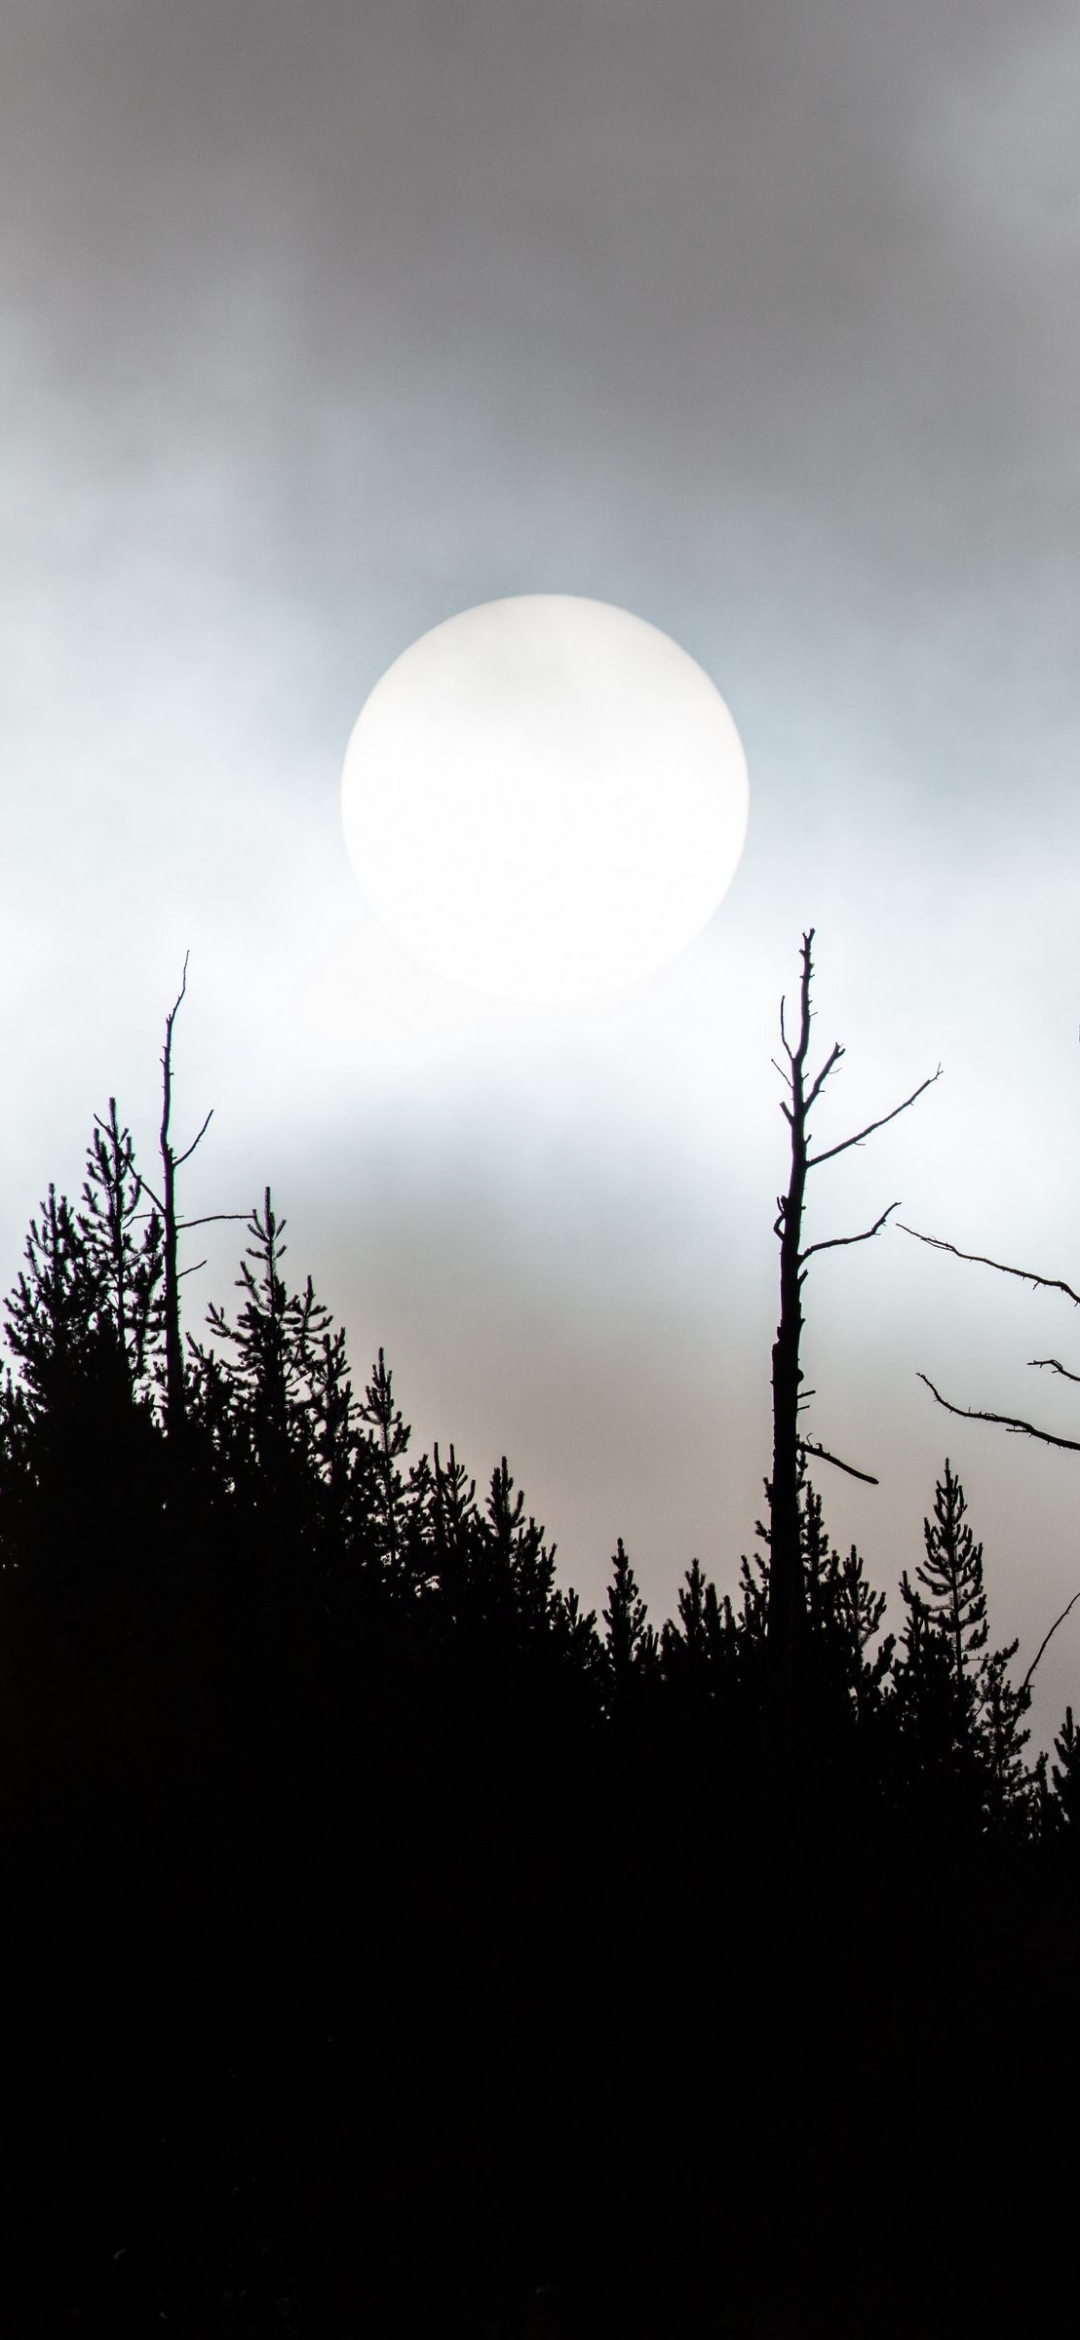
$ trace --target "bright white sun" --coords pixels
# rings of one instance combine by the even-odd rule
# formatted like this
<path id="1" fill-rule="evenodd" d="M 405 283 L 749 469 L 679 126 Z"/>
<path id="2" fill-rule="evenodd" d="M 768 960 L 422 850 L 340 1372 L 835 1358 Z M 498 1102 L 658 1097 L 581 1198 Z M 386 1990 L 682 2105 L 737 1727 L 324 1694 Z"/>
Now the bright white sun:
<path id="1" fill-rule="evenodd" d="M 524 1000 L 562 1001 L 610 992 L 664 965 L 701 932 L 730 883 L 744 843 L 748 804 L 746 758 L 730 713 L 708 675 L 666 635 L 622 609 L 569 595 L 538 595 L 495 601 L 460 613 L 419 638 L 383 675 L 360 712 L 347 749 L 343 783 L 343 818 L 348 852 L 363 892 L 384 926 L 430 969 L 487 993 Z"/>

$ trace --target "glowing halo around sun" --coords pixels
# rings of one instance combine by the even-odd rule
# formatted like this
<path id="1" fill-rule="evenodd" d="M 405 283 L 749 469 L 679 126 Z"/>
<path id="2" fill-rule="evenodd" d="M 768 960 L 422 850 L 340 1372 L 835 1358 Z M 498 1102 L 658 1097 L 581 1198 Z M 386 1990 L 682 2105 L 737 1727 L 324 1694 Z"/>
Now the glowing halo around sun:
<path id="1" fill-rule="evenodd" d="M 568 595 L 536 595 L 493 601 L 458 614 L 421 636 L 389 667 L 366 700 L 348 743 L 343 780 L 343 819 L 348 854 L 364 894 L 382 924 L 429 969 L 488 994 L 526 1001 L 567 1001 L 611 992 L 665 965 L 701 932 L 727 889 L 742 851 L 749 807 L 746 762 L 735 724 L 715 685 L 690 656 L 654 626 L 617 607 Z"/>

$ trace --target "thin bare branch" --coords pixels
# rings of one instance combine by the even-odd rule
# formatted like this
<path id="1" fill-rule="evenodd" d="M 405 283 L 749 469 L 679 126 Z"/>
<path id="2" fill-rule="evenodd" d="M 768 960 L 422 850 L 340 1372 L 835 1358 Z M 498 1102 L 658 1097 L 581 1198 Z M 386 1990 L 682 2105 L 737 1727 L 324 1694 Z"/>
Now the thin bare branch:
<path id="1" fill-rule="evenodd" d="M 833 1455 L 815 1442 L 800 1439 L 800 1445 L 805 1453 L 825 1461 L 861 1482 L 877 1486 L 880 1482 L 876 1477 L 848 1464 Z"/>
<path id="2" fill-rule="evenodd" d="M 924 1092 L 941 1077 L 942 1069 L 940 1064 L 934 1074 L 925 1080 L 904 1100 L 894 1109 L 871 1123 L 849 1138 L 809 1158 L 807 1167 L 812 1168 L 832 1159 L 852 1148 L 860 1145 L 871 1135 L 888 1124 L 912 1106 Z"/>
<path id="3" fill-rule="evenodd" d="M 190 948 L 185 953 L 182 970 L 182 980 L 180 989 L 172 1009 L 166 1019 L 167 1034 L 171 1031 L 172 1023 L 186 995 L 187 974 L 190 955 Z"/>
<path id="4" fill-rule="evenodd" d="M 963 1418 L 982 1421 L 1004 1427 L 1011 1432 L 1026 1434 L 1057 1448 L 1080 1452 L 1080 1441 L 1053 1434 L 1021 1418 L 1005 1416 L 994 1412 L 959 1407 L 941 1395 L 928 1376 L 921 1372 L 918 1376 L 930 1390 L 936 1401 L 946 1410 Z"/>
<path id="5" fill-rule="evenodd" d="M 228 1221 L 249 1221 L 251 1212 L 207 1214 L 190 1220 L 177 1221 L 178 1232 L 188 1230 L 206 1224 Z"/>
<path id="6" fill-rule="evenodd" d="M 206 1133 L 213 1114 L 213 1108 L 211 1108 L 196 1136 L 185 1152 L 176 1157 L 173 1166 L 177 1169 L 189 1160 Z"/>
<path id="7" fill-rule="evenodd" d="M 848 1237 L 828 1239 L 816 1242 L 800 1253 L 800 1261 L 804 1263 L 815 1254 L 831 1248 L 844 1247 L 864 1242 L 875 1237 L 886 1223 L 893 1212 L 900 1204 L 896 1201 L 888 1206 L 869 1229 Z"/>
<path id="8" fill-rule="evenodd" d="M 1058 1628 L 1066 1619 L 1080 1597 L 1080 1590 L 1078 1590 L 1048 1630 L 1020 1686 L 1019 1695 L 1023 1695 L 1039 1662 L 1049 1642 Z"/>
<path id="9" fill-rule="evenodd" d="M 1075 1384 L 1080 1384 L 1080 1374 L 1068 1369 L 1058 1360 L 1054 1358 L 1038 1358 L 1027 1361 L 1033 1367 L 1040 1367 L 1050 1369 L 1056 1374 Z"/>
<path id="10" fill-rule="evenodd" d="M 204 1259 L 182 1270 L 178 1271 L 178 1281 L 206 1266 L 207 1262 L 205 1258 Z"/>
<path id="11" fill-rule="evenodd" d="M 834 1044 L 832 1051 L 814 1080 L 805 1101 L 805 1109 L 808 1113 L 819 1096 L 829 1075 L 839 1061 L 845 1054 L 842 1044 Z"/>
<path id="12" fill-rule="evenodd" d="M 1045 1276 L 1001 1263 L 984 1255 L 968 1254 L 949 1242 L 930 1236 L 899 1223 L 902 1230 L 932 1248 L 938 1249 L 969 1263 L 987 1265 L 995 1270 L 1028 1282 L 1035 1288 L 1058 1290 L 1080 1307 L 1080 1294 L 1062 1279 Z"/>

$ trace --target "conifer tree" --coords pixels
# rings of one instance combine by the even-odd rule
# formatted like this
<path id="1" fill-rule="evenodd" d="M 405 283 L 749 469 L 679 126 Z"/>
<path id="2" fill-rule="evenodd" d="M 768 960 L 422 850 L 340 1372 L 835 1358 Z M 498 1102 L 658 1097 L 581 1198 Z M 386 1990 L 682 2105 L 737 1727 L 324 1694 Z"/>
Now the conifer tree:
<path id="1" fill-rule="evenodd" d="M 579 1595 L 574 1587 L 555 1589 L 549 1608 L 549 1630 L 554 1648 L 570 1673 L 586 1684 L 600 1681 L 603 1672 L 604 1650 L 597 1633 L 595 1611 L 583 1611 Z"/>
<path id="2" fill-rule="evenodd" d="M 1066 1832 L 1074 1845 L 1080 1845 L 1080 1729 L 1075 1722 L 1071 1705 L 1066 1708 L 1065 1720 L 1054 1742 L 1054 1751 L 1057 1758 L 1051 1769 L 1052 1792 L 1056 1819 L 1059 1827 Z"/>
<path id="3" fill-rule="evenodd" d="M 944 1475 L 935 1488 L 934 1521 L 924 1520 L 925 1564 L 916 1567 L 917 1582 L 923 1587 L 936 1627 L 947 1636 L 953 1678 L 959 1707 L 970 1708 L 974 1692 L 975 1660 L 986 1645 L 988 1631 L 983 1576 L 983 1545 L 976 1542 L 966 1519 L 966 1501 L 962 1487 L 946 1457 Z"/>
<path id="4" fill-rule="evenodd" d="M 493 1564 L 493 1582 L 502 1589 L 513 1613 L 517 1634 L 533 1639 L 545 1630 L 554 1586 L 555 1548 L 545 1546 L 545 1529 L 530 1515 L 526 1517 L 523 1489 L 514 1494 L 514 1482 L 504 1455 L 492 1475 L 486 1509 L 486 1542 Z"/>
<path id="5" fill-rule="evenodd" d="M 886 1634 L 871 1657 L 870 1646 L 880 1633 L 886 1608 L 886 1595 L 875 1590 L 866 1578 L 864 1560 L 853 1544 L 843 1561 L 836 1561 L 834 1584 L 834 1612 L 856 1710 L 860 1716 L 877 1705 L 892 1666 L 896 1636 Z"/>
<path id="6" fill-rule="evenodd" d="M 433 1448 L 433 1480 L 430 1509 L 433 1574 L 440 1601 L 450 1619 L 459 1623 L 464 1615 L 468 1592 L 470 1564 L 479 1524 L 476 1503 L 476 1484 L 459 1460 L 453 1443 L 444 1464 L 437 1441 Z"/>
<path id="7" fill-rule="evenodd" d="M 151 1360 L 162 1336 L 163 1227 L 157 1210 L 142 1210 L 143 1183 L 136 1168 L 131 1132 L 119 1122 L 115 1097 L 110 1097 L 107 1120 L 96 1118 L 88 1155 L 82 1207 L 77 1220 L 88 1272 L 94 1281 L 100 1318 L 110 1324 L 133 1391 L 146 1388 Z"/>
<path id="8" fill-rule="evenodd" d="M 409 1509 L 400 1464 L 407 1451 L 412 1433 L 394 1399 L 392 1370 L 386 1366 L 384 1350 L 381 1346 L 358 1412 L 365 1425 L 372 1465 L 371 1522 L 375 1549 L 392 1587 L 403 1582 L 409 1531 Z"/>
<path id="9" fill-rule="evenodd" d="M 709 1677 L 713 1652 L 709 1628 L 708 1592 L 712 1590 L 714 1611 L 716 1602 L 715 1589 L 709 1587 L 699 1560 L 695 1556 L 677 1595 L 678 1624 L 671 1620 L 665 1621 L 660 1638 L 660 1650 L 665 1676 L 684 1696 L 698 1703 L 709 1695 Z"/>
<path id="10" fill-rule="evenodd" d="M 1023 1751 L 1030 1738 L 1030 1731 L 1021 1725 L 1030 1707 L 1030 1692 L 1025 1684 L 1014 1688 L 1006 1670 L 1019 1649 L 1016 1641 L 983 1657 L 977 1675 L 977 1742 L 984 1761 L 986 1778 L 984 1805 L 988 1823 L 995 1828 L 1019 1820 L 1036 1791 L 1036 1780 L 1025 1768 Z"/>
<path id="11" fill-rule="evenodd" d="M 242 1394 L 243 1411 L 251 1443 L 252 1459 L 271 1502 L 283 1499 L 313 1444 L 311 1377 L 330 1324 L 329 1310 L 316 1299 L 310 1277 L 301 1293 L 289 1293 L 280 1269 L 288 1246 L 283 1241 L 286 1222 L 276 1217 L 270 1188 L 265 1189 L 263 1211 L 253 1210 L 247 1227 L 252 1239 L 242 1260 L 237 1285 L 245 1297 L 234 1325 L 214 1303 L 206 1311 L 211 1333 L 231 1345 L 230 1371 L 235 1389 Z"/>
<path id="12" fill-rule="evenodd" d="M 925 1561 L 912 1584 L 905 1571 L 900 1587 L 908 1619 L 896 1688 L 909 1748 L 927 1777 L 936 1776 L 942 1791 L 960 1796 L 969 1818 L 995 1828 L 1016 1822 L 1031 1801 L 1037 1782 L 1024 1768 L 1023 1750 L 1030 1736 L 1022 1721 L 1030 1706 L 1029 1676 L 1015 1688 L 1007 1672 L 1019 1643 L 987 1652 L 988 1629 L 982 1546 L 969 1528 L 964 1490 L 948 1459 L 936 1488 L 933 1519 L 924 1520 Z"/>
<path id="13" fill-rule="evenodd" d="M 45 1402 L 86 1365 L 89 1351 L 89 1335 L 96 1292 L 87 1279 L 85 1245 L 70 1204 L 51 1182 L 38 1219 L 31 1220 L 25 1246 L 26 1267 L 20 1271 L 13 1294 L 5 1303 L 7 1317 L 6 1344 L 18 1360 L 23 1381 L 34 1399 Z"/>
<path id="14" fill-rule="evenodd" d="M 612 1563 L 613 1573 L 603 1614 L 609 1697 L 613 1711 L 619 1711 L 653 1672 L 658 1653 L 657 1635 L 647 1621 L 647 1607 L 641 1595 L 621 1536 Z"/>

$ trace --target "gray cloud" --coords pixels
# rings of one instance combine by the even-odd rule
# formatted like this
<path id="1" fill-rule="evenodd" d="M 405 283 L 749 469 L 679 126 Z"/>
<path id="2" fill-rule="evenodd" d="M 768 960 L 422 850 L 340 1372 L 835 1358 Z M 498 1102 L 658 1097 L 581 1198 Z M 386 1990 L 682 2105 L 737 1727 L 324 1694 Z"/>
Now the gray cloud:
<path id="1" fill-rule="evenodd" d="M 16 1111 L 0 1204 L 5 1271 L 45 1176 L 76 1177 L 83 1118 L 126 1083 L 150 1133 L 160 1017 L 185 943 L 195 944 L 184 1084 L 219 1107 L 212 1179 L 241 1194 L 281 1181 L 295 1242 L 365 1343 L 385 1337 L 422 1436 L 465 1434 L 481 1471 L 502 1444 L 592 1598 L 619 1529 L 663 1606 L 693 1548 L 724 1574 L 750 1536 L 765 1463 L 773 1266 L 769 1223 L 783 1140 L 769 1073 L 777 997 L 808 919 L 821 930 L 821 1025 L 851 1044 L 837 1118 L 877 1108 L 945 1057 L 948 1081 L 820 1210 L 840 1217 L 897 1192 L 959 1241 L 1062 1266 L 1080 976 L 1075 905 L 1077 403 L 1075 98 L 1080 32 L 1065 7 L 824 5 L 392 0 L 365 6 L 329 0 L 11 0 L 0 111 L 5 384 L 1 1034 Z M 389 659 L 438 618 L 497 593 L 564 588 L 626 603 L 685 643 L 730 699 L 751 756 L 751 837 L 729 905 L 685 963 L 600 1012 L 517 1020 L 431 984 L 370 929 L 343 863 L 335 805 L 341 753 L 359 704 Z M 940 1363 L 963 1395 L 1015 1398 L 1028 1336 L 992 1290 L 895 1240 L 813 1294 L 812 1336 L 830 1435 L 891 1460 L 881 1497 L 829 1487 L 836 1534 L 859 1533 L 884 1581 L 909 1559 L 946 1445 L 967 1472 L 1008 1630 L 1034 1635 L 1067 1593 L 1074 1476 L 932 1413 L 913 1372 Z M 1046 1696 L 1064 1705 L 1070 1659 L 1055 1643 Z M 1042 1521 L 1036 1571 L 1024 1507 Z"/>

